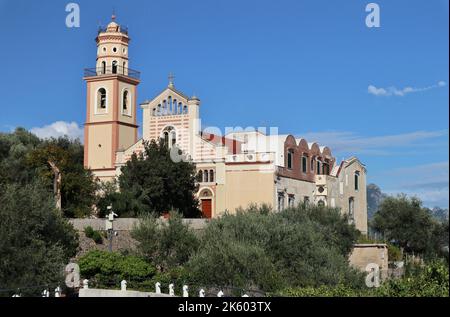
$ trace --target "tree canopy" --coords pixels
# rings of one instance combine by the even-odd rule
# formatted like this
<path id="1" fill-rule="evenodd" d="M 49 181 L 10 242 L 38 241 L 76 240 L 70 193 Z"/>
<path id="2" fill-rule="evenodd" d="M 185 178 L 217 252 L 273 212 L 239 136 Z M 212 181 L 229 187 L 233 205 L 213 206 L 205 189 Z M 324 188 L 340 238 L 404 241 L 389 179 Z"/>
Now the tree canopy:
<path id="1" fill-rule="evenodd" d="M 412 252 L 428 256 L 434 256 L 442 253 L 442 249 L 446 244 L 448 248 L 448 220 L 446 223 L 440 223 L 433 219 L 428 209 L 423 207 L 421 201 L 415 197 L 408 197 L 405 195 L 399 195 L 396 197 L 388 197 L 384 199 L 375 215 L 371 225 L 376 231 L 381 232 L 385 239 L 403 248 L 405 252 Z M 447 240 L 445 245 L 445 238 Z M 447 234 L 445 235 L 447 229 Z"/>
<path id="2" fill-rule="evenodd" d="M 54 138 L 45 140 L 41 140 L 33 134 L 22 128 L 17 128 L 13 133 L 0 133 L 0 189 L 12 184 L 25 185 L 34 182 L 38 178 L 42 185 L 53 191 L 53 175 L 51 166 L 48 162 L 53 162 L 61 172 L 62 179 L 61 188 L 62 211 L 66 217 L 83 217 L 90 214 L 96 199 L 95 193 L 97 186 L 90 171 L 84 169 L 83 162 L 83 145 L 77 140 L 72 140 L 67 137 Z"/>
<path id="3" fill-rule="evenodd" d="M 143 153 L 139 154 L 133 154 L 131 158 L 121 170 L 118 183 L 120 189 L 120 193 L 110 192 L 106 194 L 99 204 L 103 213 L 107 212 L 103 209 L 111 202 L 115 211 L 120 215 L 136 216 L 142 214 L 149 214 L 153 213 L 161 214 L 174 210 L 178 211 L 185 217 L 197 217 L 201 214 L 198 208 L 198 201 L 195 197 L 195 193 L 197 189 L 195 180 L 196 172 L 195 165 L 187 161 L 174 162 L 171 157 L 168 147 L 162 142 L 151 141 L 145 143 L 145 149 Z"/>
<path id="4" fill-rule="evenodd" d="M 74 256 L 78 245 L 78 238 L 74 229 L 55 209 L 54 201 L 51 194 L 39 180 L 25 185 L 11 184 L 6 185 L 0 193 L 0 277 L 2 288 L 15 290 L 8 293 L 2 293 L 0 296 L 10 296 L 20 287 L 22 295 L 36 295 L 40 293 L 46 284 L 55 287 L 62 284 L 64 265 L 68 263 L 70 257 Z M 37 287 L 35 288 L 25 288 L 23 287 Z"/>

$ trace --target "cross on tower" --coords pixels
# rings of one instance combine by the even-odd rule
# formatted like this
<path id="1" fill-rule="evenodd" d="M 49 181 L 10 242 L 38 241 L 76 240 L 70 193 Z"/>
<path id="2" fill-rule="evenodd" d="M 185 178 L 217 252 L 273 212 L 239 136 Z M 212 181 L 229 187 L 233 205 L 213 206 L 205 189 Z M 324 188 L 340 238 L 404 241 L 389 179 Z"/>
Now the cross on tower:
<path id="1" fill-rule="evenodd" d="M 169 81 L 169 86 L 173 87 L 174 86 L 174 82 L 173 82 L 175 78 L 175 76 L 172 72 L 168 74 L 170 75 L 168 77 Z"/>

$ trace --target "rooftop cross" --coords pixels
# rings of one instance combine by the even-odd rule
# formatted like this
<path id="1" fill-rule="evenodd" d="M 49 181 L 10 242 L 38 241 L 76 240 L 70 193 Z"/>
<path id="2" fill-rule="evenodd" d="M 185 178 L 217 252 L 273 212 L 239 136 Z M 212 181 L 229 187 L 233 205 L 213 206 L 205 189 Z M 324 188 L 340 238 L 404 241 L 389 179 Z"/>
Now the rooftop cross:
<path id="1" fill-rule="evenodd" d="M 170 75 L 168 77 L 169 81 L 169 87 L 173 87 L 174 86 L 174 82 L 175 76 L 172 72 L 168 74 Z"/>

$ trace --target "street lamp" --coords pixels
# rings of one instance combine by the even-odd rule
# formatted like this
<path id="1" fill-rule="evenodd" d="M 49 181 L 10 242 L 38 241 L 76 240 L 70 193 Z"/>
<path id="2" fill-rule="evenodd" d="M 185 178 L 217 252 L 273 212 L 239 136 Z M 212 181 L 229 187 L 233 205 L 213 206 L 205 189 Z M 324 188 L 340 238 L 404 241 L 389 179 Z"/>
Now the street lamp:
<path id="1" fill-rule="evenodd" d="M 108 212 L 109 211 L 106 221 L 106 228 L 109 244 L 109 252 L 112 252 L 112 242 L 114 234 L 113 226 L 114 218 L 119 216 L 112 210 L 112 206 L 111 205 L 107 207 Z"/>

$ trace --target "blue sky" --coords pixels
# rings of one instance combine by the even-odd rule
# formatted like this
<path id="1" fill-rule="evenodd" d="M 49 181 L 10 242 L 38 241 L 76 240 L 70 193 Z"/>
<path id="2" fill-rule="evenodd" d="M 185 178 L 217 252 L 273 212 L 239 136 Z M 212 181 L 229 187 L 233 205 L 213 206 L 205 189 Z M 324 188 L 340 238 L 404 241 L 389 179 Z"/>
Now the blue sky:
<path id="1" fill-rule="evenodd" d="M 22 126 L 44 135 L 62 129 L 72 135 L 80 135 L 85 115 L 85 84 L 82 80 L 83 68 L 95 66 L 96 49 L 94 40 L 99 23 L 107 25 L 114 7 L 119 22 L 128 26 L 132 40 L 130 50 L 130 67 L 142 71 L 142 82 L 139 88 L 139 102 L 151 98 L 167 85 L 167 74 L 174 71 L 176 87 L 189 95 L 194 93 L 202 99 L 201 113 L 203 124 L 221 127 L 277 126 L 281 133 L 290 133 L 330 146 L 338 160 L 356 154 L 368 167 L 368 182 L 375 182 L 387 193 L 403 192 L 418 196 L 429 206 L 448 207 L 449 172 L 448 161 L 448 91 L 448 0 L 419 0 L 375 1 L 381 8 L 381 28 L 367 28 L 365 7 L 370 1 L 353 0 L 325 1 L 200 0 L 146 1 L 77 1 L 81 10 L 81 27 L 69 29 L 65 25 L 67 1 L 44 1 L 0 0 L 1 68 L 6 75 L 0 77 L 1 108 L 0 131 L 7 131 Z"/>

